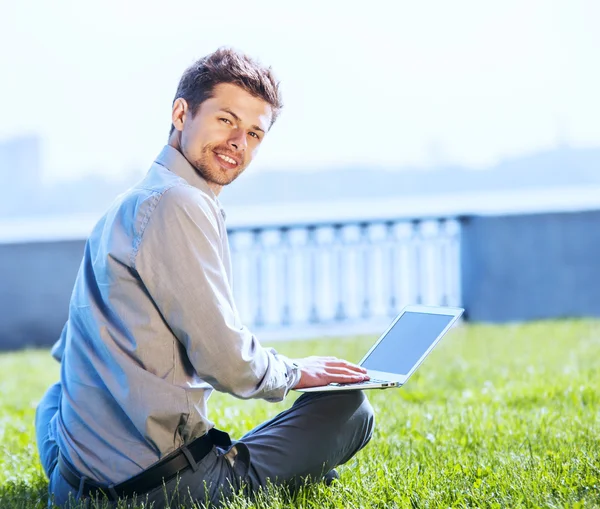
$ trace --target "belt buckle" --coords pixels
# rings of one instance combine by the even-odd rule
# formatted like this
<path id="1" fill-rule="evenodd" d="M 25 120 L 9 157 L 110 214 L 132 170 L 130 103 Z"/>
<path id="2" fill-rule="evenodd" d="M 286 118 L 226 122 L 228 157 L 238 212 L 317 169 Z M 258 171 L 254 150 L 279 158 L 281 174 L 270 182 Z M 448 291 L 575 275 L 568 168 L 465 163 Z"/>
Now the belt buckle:
<path id="1" fill-rule="evenodd" d="M 236 445 L 233 445 L 224 455 L 227 460 L 230 464 L 233 469 L 235 464 L 236 463 L 236 459 L 238 454 L 238 450 Z"/>
<path id="2" fill-rule="evenodd" d="M 232 470 L 239 476 L 243 478 L 247 476 L 250 464 L 250 453 L 246 445 L 242 442 L 238 442 L 231 446 L 231 447 L 224 455 L 226 459 L 231 466 Z"/>

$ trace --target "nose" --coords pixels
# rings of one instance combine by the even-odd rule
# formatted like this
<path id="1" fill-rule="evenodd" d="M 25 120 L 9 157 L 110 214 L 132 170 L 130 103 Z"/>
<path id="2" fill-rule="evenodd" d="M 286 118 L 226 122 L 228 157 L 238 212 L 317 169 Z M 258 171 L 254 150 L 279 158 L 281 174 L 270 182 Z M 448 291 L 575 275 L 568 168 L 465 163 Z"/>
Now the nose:
<path id="1" fill-rule="evenodd" d="M 228 142 L 229 145 L 236 150 L 243 151 L 247 146 L 247 141 L 246 136 L 244 130 L 238 128 L 233 130 L 229 139 Z"/>

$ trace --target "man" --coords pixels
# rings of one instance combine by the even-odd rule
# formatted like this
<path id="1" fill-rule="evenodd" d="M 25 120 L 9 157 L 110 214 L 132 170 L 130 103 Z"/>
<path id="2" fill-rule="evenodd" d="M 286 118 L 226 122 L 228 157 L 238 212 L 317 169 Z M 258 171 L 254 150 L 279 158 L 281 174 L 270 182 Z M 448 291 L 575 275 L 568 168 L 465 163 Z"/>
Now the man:
<path id="1" fill-rule="evenodd" d="M 240 320 L 232 295 L 230 258 L 224 214 L 217 197 L 223 187 L 236 179 L 252 161 L 281 108 L 280 90 L 270 70 L 234 50 L 222 49 L 197 61 L 182 75 L 172 108 L 172 126 L 168 142 L 141 183 L 118 197 L 90 234 L 71 298 L 68 320 L 52 353 L 61 363 L 60 381 L 49 389 L 36 411 L 36 432 L 41 461 L 49 480 L 50 497 L 59 506 L 70 500 L 106 496 L 111 500 L 134 497 L 154 503 L 154 508 L 165 507 L 165 493 L 182 501 L 216 502 L 242 489 L 251 495 L 269 482 L 295 489 L 304 483 L 335 477 L 334 467 L 346 462 L 369 441 L 373 430 L 373 411 L 362 391 L 303 394 L 290 408 L 231 444 L 228 435 L 215 429 L 206 405 L 213 388 L 243 399 L 283 400 L 290 389 L 365 380 L 364 369 L 334 357 L 310 357 L 293 361 L 271 349 L 265 349 Z"/>

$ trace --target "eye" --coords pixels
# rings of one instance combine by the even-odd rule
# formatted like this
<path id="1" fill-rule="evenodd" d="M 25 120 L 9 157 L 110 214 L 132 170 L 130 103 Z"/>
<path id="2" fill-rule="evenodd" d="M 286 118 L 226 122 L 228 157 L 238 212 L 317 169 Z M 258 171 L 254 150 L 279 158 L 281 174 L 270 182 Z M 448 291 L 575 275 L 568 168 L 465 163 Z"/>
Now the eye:
<path id="1" fill-rule="evenodd" d="M 260 139 L 258 135 L 254 132 L 249 132 L 249 134 L 257 139 Z"/>
<path id="2" fill-rule="evenodd" d="M 231 124 L 233 123 L 228 119 L 226 118 L 221 118 L 218 120 L 220 120 L 226 123 Z"/>

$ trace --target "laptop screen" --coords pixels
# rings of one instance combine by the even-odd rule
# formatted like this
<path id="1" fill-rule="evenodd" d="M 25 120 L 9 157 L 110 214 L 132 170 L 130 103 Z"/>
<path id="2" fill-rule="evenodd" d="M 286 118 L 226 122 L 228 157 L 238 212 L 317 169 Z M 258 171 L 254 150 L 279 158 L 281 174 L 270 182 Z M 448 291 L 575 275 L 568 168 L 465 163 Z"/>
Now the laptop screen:
<path id="1" fill-rule="evenodd" d="M 405 312 L 368 356 L 361 364 L 366 369 L 391 373 L 407 375 L 413 367 L 436 340 L 449 323 L 453 320 L 454 316 L 449 315 L 415 312 Z"/>

